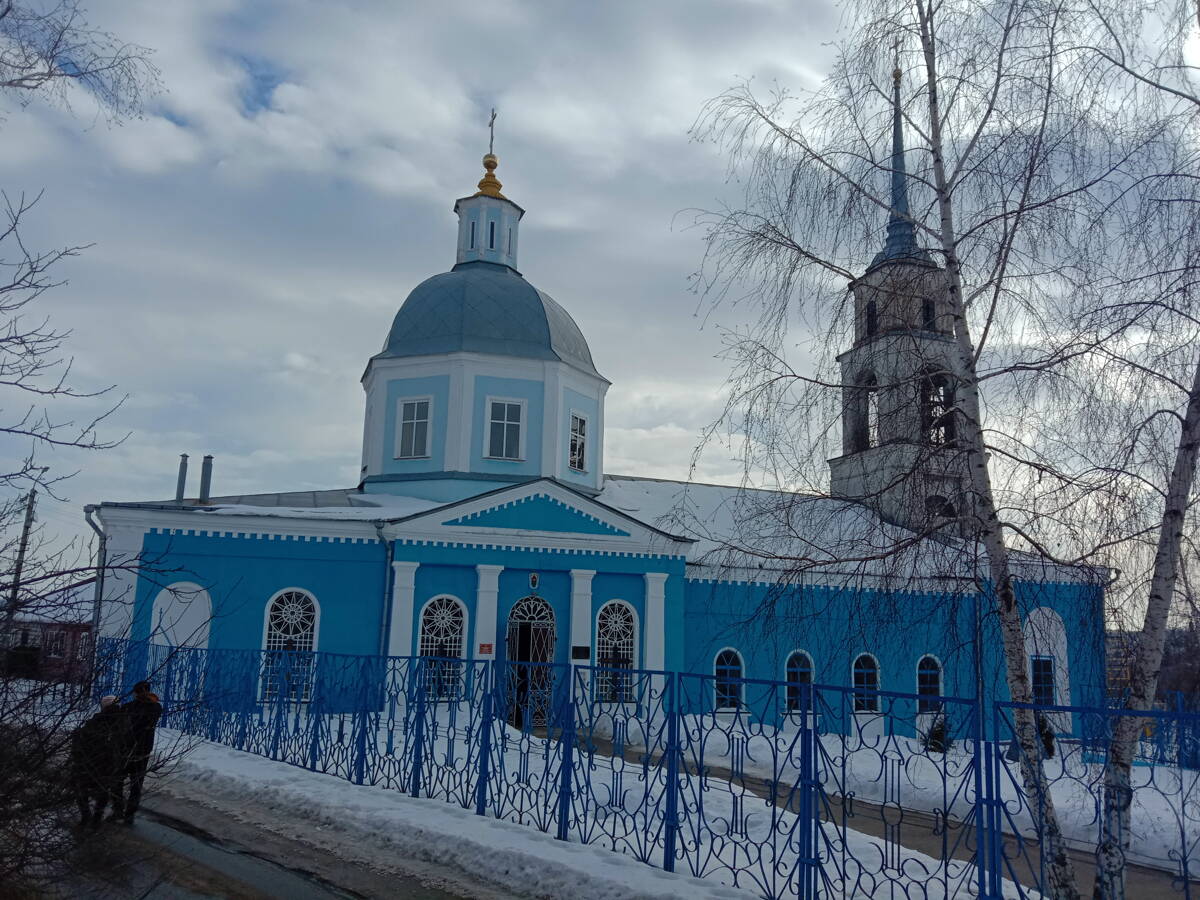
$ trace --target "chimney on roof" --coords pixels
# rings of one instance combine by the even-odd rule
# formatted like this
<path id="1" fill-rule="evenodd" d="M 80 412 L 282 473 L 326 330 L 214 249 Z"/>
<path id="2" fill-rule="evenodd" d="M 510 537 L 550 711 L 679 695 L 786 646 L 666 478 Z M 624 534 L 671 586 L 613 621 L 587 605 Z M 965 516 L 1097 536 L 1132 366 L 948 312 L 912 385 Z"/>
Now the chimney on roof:
<path id="1" fill-rule="evenodd" d="M 209 502 L 212 475 L 213 455 L 204 455 L 202 463 L 201 480 L 200 484 L 198 502 L 202 504 Z"/>
<path id="2" fill-rule="evenodd" d="M 180 457 L 175 500 L 178 503 L 182 503 L 185 495 L 187 471 L 188 465 L 188 454 L 182 453 Z"/>

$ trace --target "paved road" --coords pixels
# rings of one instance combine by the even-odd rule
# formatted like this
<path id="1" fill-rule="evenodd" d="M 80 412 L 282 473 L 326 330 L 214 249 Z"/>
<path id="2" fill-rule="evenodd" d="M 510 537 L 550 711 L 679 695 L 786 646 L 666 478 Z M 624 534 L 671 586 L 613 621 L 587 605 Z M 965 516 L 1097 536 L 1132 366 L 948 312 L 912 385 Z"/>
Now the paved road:
<path id="1" fill-rule="evenodd" d="M 414 862 L 410 872 L 403 871 L 403 860 L 389 860 L 386 872 L 358 862 L 349 862 L 328 852 L 235 819 L 219 811 L 160 793 L 146 800 L 144 813 L 133 826 L 107 825 L 81 843 L 74 863 L 78 876 L 62 884 L 59 896 L 100 900 L 135 897 L 153 900 L 192 900 L 196 898 L 235 898 L 239 900 L 324 900 L 351 898 L 410 898 L 414 900 L 458 900 L 465 897 L 501 897 L 494 891 L 446 882 L 431 868 Z"/>

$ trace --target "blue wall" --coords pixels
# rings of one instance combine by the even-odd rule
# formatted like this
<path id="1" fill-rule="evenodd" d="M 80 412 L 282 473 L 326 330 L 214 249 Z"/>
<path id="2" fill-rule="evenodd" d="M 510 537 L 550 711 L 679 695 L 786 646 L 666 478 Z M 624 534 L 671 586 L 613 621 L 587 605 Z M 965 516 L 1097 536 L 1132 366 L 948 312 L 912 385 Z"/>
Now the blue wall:
<path id="1" fill-rule="evenodd" d="M 258 649 L 262 647 L 265 611 L 272 596 L 287 588 L 304 589 L 316 599 L 320 609 L 318 649 L 333 653 L 378 654 L 382 620 L 386 552 L 380 542 L 351 540 L 217 536 L 199 532 L 192 534 L 148 534 L 143 541 L 143 555 L 154 574 L 137 578 L 132 637 L 138 641 L 148 638 L 153 600 L 158 591 L 175 582 L 194 581 L 209 591 L 213 605 L 209 647 L 216 649 Z"/>

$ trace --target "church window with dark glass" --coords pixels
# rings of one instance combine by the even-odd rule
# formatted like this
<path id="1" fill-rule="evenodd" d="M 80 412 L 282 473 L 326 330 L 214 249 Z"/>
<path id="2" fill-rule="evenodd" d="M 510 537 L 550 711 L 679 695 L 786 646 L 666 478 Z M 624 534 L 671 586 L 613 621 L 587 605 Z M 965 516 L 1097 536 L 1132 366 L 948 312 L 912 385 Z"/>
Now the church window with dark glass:
<path id="1" fill-rule="evenodd" d="M 396 458 L 422 458 L 429 456 L 428 445 L 430 410 L 430 399 L 412 399 L 400 401 L 400 419 L 399 423 Z"/>
<path id="2" fill-rule="evenodd" d="M 318 614 L 316 604 L 311 595 L 299 590 L 287 590 L 276 596 L 268 606 L 267 614 L 262 679 L 261 683 L 263 699 L 268 701 L 280 698 L 292 701 L 308 701 L 311 693 Z"/>
<path id="3" fill-rule="evenodd" d="M 474 249 L 476 244 L 476 222 L 471 220 L 470 227 L 469 249 Z"/>
<path id="4" fill-rule="evenodd" d="M 429 698 L 442 700 L 460 697 L 463 667 L 459 661 L 463 653 L 466 617 L 462 604 L 453 597 L 441 596 L 433 599 L 425 607 L 421 615 L 420 642 L 419 646 L 423 670 L 423 682 Z"/>
<path id="5" fill-rule="evenodd" d="M 924 377 L 921 382 L 921 411 L 922 427 L 929 443 L 935 446 L 947 446 L 953 443 L 955 436 L 955 423 L 954 419 L 955 393 L 952 380 L 943 374 L 932 374 Z"/>
<path id="6" fill-rule="evenodd" d="M 521 433 L 523 418 L 523 404 L 514 401 L 492 400 L 490 404 L 488 454 L 489 458 L 521 460 Z"/>
<path id="7" fill-rule="evenodd" d="M 925 298 L 922 302 L 922 329 L 930 331 L 934 331 L 936 327 L 936 307 L 933 299 Z"/>
<path id="8" fill-rule="evenodd" d="M 742 686 L 741 682 L 743 669 L 741 656 L 736 650 L 726 649 L 719 653 L 714 661 L 715 705 L 717 710 L 738 709 L 742 704 Z"/>
<path id="9" fill-rule="evenodd" d="M 599 698 L 602 702 L 628 702 L 632 695 L 632 676 L 629 671 L 634 665 L 636 638 L 636 620 L 632 607 L 623 601 L 615 600 L 604 605 L 597 615 L 597 683 Z"/>
<path id="10" fill-rule="evenodd" d="M 923 713 L 935 712 L 940 709 L 941 704 L 939 698 L 942 692 L 941 681 L 941 665 L 935 657 L 927 655 L 920 659 L 917 669 L 918 707 L 918 712 Z"/>
<path id="11" fill-rule="evenodd" d="M 1056 701 L 1056 691 L 1054 665 L 1054 658 L 1050 656 L 1039 655 L 1030 657 L 1032 698 L 1033 703 L 1039 705 L 1054 705 Z"/>
<path id="12" fill-rule="evenodd" d="M 495 239 L 496 223 L 492 220 L 489 224 L 489 249 L 495 249 Z"/>
<path id="13" fill-rule="evenodd" d="M 854 708 L 855 712 L 877 712 L 879 708 L 879 696 L 873 692 L 879 691 L 879 671 L 878 662 L 869 654 L 861 654 L 855 661 L 853 666 Z"/>
<path id="14" fill-rule="evenodd" d="M 786 666 L 787 692 L 787 711 L 791 712 L 802 709 L 806 705 L 811 707 L 812 702 L 811 695 L 806 696 L 812 683 L 813 670 L 811 658 L 803 651 L 796 651 L 789 655 Z"/>
<path id="15" fill-rule="evenodd" d="M 586 436 L 587 422 L 585 418 L 572 413 L 571 419 L 569 450 L 569 467 L 574 470 L 582 472 L 586 469 Z"/>
<path id="16" fill-rule="evenodd" d="M 876 301 L 872 300 L 865 303 L 864 316 L 864 323 L 865 335 L 869 337 L 878 333 L 878 309 Z"/>

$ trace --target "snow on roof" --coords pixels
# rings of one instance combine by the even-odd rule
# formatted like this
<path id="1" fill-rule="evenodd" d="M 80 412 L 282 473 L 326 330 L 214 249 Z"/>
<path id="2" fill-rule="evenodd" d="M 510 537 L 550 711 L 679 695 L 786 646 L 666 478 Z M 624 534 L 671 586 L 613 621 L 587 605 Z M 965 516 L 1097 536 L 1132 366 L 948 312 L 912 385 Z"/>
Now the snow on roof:
<path id="1" fill-rule="evenodd" d="M 885 521 L 861 503 L 820 495 L 606 474 L 604 488 L 595 499 L 661 531 L 696 540 L 687 553 L 694 575 L 734 580 L 775 582 L 809 576 L 847 582 L 867 575 L 899 585 L 910 579 L 974 582 L 986 569 L 986 556 L 980 543 L 942 533 L 920 534 Z M 443 501 L 385 493 L 364 494 L 352 489 L 214 497 L 205 507 L 186 500 L 183 507 L 192 513 L 360 522 L 404 519 L 448 504 Z M 1096 571 L 1055 564 L 1014 551 L 1009 559 L 1018 578 L 1050 582 L 1097 581 Z M 181 509 L 174 501 L 149 504 L 112 504 L 122 506 Z"/>
<path id="2" fill-rule="evenodd" d="M 806 575 L 848 581 L 864 576 L 885 579 L 898 586 L 909 580 L 974 581 L 986 571 L 986 556 L 980 543 L 941 533 L 921 534 L 887 522 L 861 503 L 821 495 L 621 476 L 606 476 L 606 486 L 597 499 L 661 529 L 698 539 L 688 556 L 694 574 L 731 579 L 776 582 L 790 576 L 802 581 Z M 1009 559 L 1015 575 L 1029 580 L 1074 582 L 1095 579 L 1094 572 L 1056 564 L 1014 551 Z"/>

